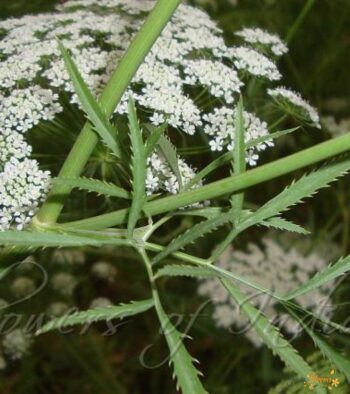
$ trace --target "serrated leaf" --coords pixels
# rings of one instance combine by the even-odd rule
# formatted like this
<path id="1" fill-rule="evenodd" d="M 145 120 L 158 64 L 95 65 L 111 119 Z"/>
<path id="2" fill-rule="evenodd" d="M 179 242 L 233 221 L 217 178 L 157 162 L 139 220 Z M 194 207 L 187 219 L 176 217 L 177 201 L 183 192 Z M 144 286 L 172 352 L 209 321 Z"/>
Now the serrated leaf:
<path id="1" fill-rule="evenodd" d="M 156 128 L 151 127 L 153 128 L 148 127 L 150 131 L 150 134 L 146 142 L 146 156 L 148 157 L 151 155 L 155 148 L 158 143 L 159 139 L 163 133 L 164 133 L 168 126 L 168 124 L 166 123 Z"/>
<path id="2" fill-rule="evenodd" d="M 94 127 L 94 129 L 109 149 L 119 158 L 121 157 L 120 147 L 116 139 L 116 133 L 107 117 L 102 110 L 98 102 L 94 98 L 88 87 L 84 81 L 77 67 L 69 53 L 59 40 L 59 47 L 69 75 L 83 109 Z"/>
<path id="3" fill-rule="evenodd" d="M 100 180 L 89 178 L 79 177 L 81 178 L 55 178 L 51 181 L 56 184 L 61 184 L 91 192 L 94 192 L 101 195 L 106 195 L 112 197 L 117 197 L 125 199 L 131 199 L 130 193 L 123 189 L 111 183 L 108 183 Z"/>
<path id="4" fill-rule="evenodd" d="M 245 138 L 244 116 L 243 101 L 241 96 L 235 112 L 234 125 L 234 134 L 233 139 L 234 143 L 233 154 L 233 171 L 235 175 L 245 172 L 246 168 L 246 161 Z M 244 192 L 243 192 L 233 194 L 231 198 L 231 203 L 233 210 L 234 221 L 236 225 L 238 224 L 243 206 L 244 198 Z"/>
<path id="5" fill-rule="evenodd" d="M 167 246 L 159 253 L 153 258 L 153 263 L 156 263 L 163 259 L 169 255 L 181 249 L 187 245 L 193 242 L 197 239 L 223 225 L 231 220 L 231 216 L 229 213 L 225 213 L 219 215 L 215 217 L 201 222 L 192 227 L 176 238 Z"/>
<path id="6" fill-rule="evenodd" d="M 198 267 L 186 265 L 177 265 L 168 265 L 158 270 L 155 276 L 155 279 L 165 276 L 181 276 L 197 278 L 206 278 L 216 276 L 218 276 L 218 273 L 212 271 L 204 267 Z"/>
<path id="7" fill-rule="evenodd" d="M 304 176 L 292 184 L 275 197 L 270 200 L 264 205 L 251 215 L 245 219 L 242 225 L 244 229 L 277 215 L 286 210 L 290 207 L 302 201 L 303 199 L 312 195 L 318 190 L 325 187 L 330 183 L 334 181 L 339 177 L 345 175 L 350 169 L 350 159 L 344 160 L 328 164 L 316 171 Z"/>
<path id="8" fill-rule="evenodd" d="M 226 270 L 218 266 L 213 265 L 209 263 L 191 263 L 197 265 L 197 269 L 194 267 L 186 265 L 179 265 L 173 264 L 164 266 L 157 271 L 156 277 L 167 276 L 199 276 L 199 277 L 204 275 L 212 277 L 215 276 L 219 278 L 233 280 L 241 283 L 252 288 L 268 295 L 280 301 L 283 299 L 279 295 L 275 294 L 268 289 L 262 287 L 258 284 L 250 281 L 245 277 L 242 277 L 233 272 Z M 181 252 L 175 257 L 181 258 Z"/>
<path id="9" fill-rule="evenodd" d="M 298 127 L 287 129 L 279 131 L 263 136 L 257 138 L 247 143 L 247 148 L 252 148 L 262 143 L 276 139 L 280 137 L 291 133 L 299 129 L 300 129 L 299 125 Z"/>
<path id="10" fill-rule="evenodd" d="M 0 245 L 11 245 L 22 246 L 31 248 L 38 247 L 61 247 L 84 246 L 90 245 L 91 246 L 96 246 L 108 244 L 123 245 L 128 244 L 126 240 L 115 238 L 117 237 L 108 237 L 110 238 L 95 235 L 91 233 L 91 235 L 86 234 L 86 236 L 69 233 L 68 232 L 64 234 L 56 232 L 46 232 L 24 231 L 9 231 L 0 232 Z"/>
<path id="11" fill-rule="evenodd" d="M 99 321 L 107 321 L 118 318 L 120 319 L 142 313 L 148 310 L 154 306 L 154 303 L 152 299 L 147 299 L 149 300 L 136 301 L 126 304 L 122 304 L 117 306 L 113 306 L 90 309 L 89 310 L 76 312 L 70 315 L 63 316 L 52 320 L 45 325 L 34 334 L 39 335 L 57 329 L 84 324 L 88 324 Z"/>
<path id="12" fill-rule="evenodd" d="M 325 338 L 311 329 L 306 322 L 302 319 L 289 308 L 287 306 L 287 309 L 294 318 L 300 323 L 303 328 L 313 340 L 315 344 L 321 351 L 326 358 L 344 374 L 350 383 L 350 360 L 337 351 L 333 346 L 329 345 Z"/>
<path id="13" fill-rule="evenodd" d="M 166 136 L 162 135 L 160 135 L 158 142 L 158 144 L 162 153 L 164 157 L 168 163 L 171 169 L 174 173 L 177 179 L 179 186 L 179 190 L 181 191 L 183 187 L 183 185 L 181 173 L 179 168 L 178 157 L 176 149 L 174 146 Z"/>
<path id="14" fill-rule="evenodd" d="M 207 394 L 207 392 L 202 385 L 198 376 L 200 374 L 195 367 L 192 360 L 183 343 L 183 339 L 184 335 L 179 332 L 170 321 L 158 299 L 155 299 L 155 307 L 161 324 L 162 330 L 170 351 L 170 359 L 174 369 L 174 373 L 177 381 L 177 383 L 183 394 Z"/>
<path id="15" fill-rule="evenodd" d="M 279 230 L 283 230 L 300 234 L 307 235 L 311 233 L 299 225 L 298 225 L 283 218 L 279 217 L 274 217 L 262 222 L 261 223 L 261 224 L 267 227 L 271 227 Z"/>
<path id="16" fill-rule="evenodd" d="M 350 256 L 345 257 L 347 258 L 342 258 L 334 264 L 329 266 L 322 271 L 318 273 L 306 283 L 300 286 L 300 287 L 284 296 L 283 299 L 290 300 L 296 297 L 300 296 L 321 286 L 328 282 L 337 278 L 341 276 L 350 271 Z"/>
<path id="17" fill-rule="evenodd" d="M 129 212 L 128 221 L 128 229 L 130 238 L 141 215 L 142 210 L 146 197 L 145 185 L 146 179 L 146 156 L 145 147 L 143 142 L 142 133 L 138 122 L 137 115 L 133 99 L 130 96 L 128 106 L 128 113 L 130 129 L 130 136 L 132 148 L 132 177 L 133 179 L 132 184 L 133 188 L 132 195 L 132 204 Z"/>
<path id="18" fill-rule="evenodd" d="M 195 175 L 186 185 L 183 189 L 187 190 L 193 186 L 198 183 L 204 178 L 212 172 L 223 165 L 229 162 L 232 158 L 232 152 L 226 152 L 213 161 Z M 290 133 L 295 131 L 299 129 L 299 127 L 294 128 L 280 131 L 264 136 L 258 138 L 250 141 L 246 145 L 246 149 L 253 148 L 258 145 L 269 140 L 272 140 L 279 137 Z"/>
<path id="19" fill-rule="evenodd" d="M 330 183 L 334 181 L 341 176 L 345 175 L 350 169 L 350 159 L 331 163 L 309 174 L 304 176 L 286 188 L 279 194 L 267 202 L 267 203 L 251 214 L 244 217 L 240 222 L 215 249 L 211 258 L 215 262 L 221 254 L 228 247 L 238 234 L 252 226 L 260 224 L 286 210 L 292 206 L 300 202 L 305 198 L 310 196 L 320 189 L 325 187 Z"/>
<path id="20" fill-rule="evenodd" d="M 271 324 L 265 316 L 249 302 L 246 296 L 235 286 L 230 282 L 226 280 L 222 280 L 223 284 L 228 291 L 252 324 L 253 328 L 267 346 L 276 354 L 280 357 L 280 359 L 296 373 L 302 377 L 307 379 L 307 375 L 314 372 L 308 364 L 298 353 L 296 349 L 285 339 L 279 331 L 278 328 Z M 326 394 L 327 392 L 320 384 L 315 386 L 316 392 L 320 394 Z"/>

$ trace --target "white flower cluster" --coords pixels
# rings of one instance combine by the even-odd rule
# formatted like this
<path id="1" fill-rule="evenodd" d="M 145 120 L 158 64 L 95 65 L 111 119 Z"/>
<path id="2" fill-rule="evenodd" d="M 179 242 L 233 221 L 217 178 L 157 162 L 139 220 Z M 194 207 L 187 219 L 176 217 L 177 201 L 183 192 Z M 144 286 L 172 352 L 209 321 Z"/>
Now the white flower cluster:
<path id="1" fill-rule="evenodd" d="M 310 105 L 307 101 L 302 98 L 300 94 L 293 91 L 287 88 L 283 87 L 278 87 L 274 89 L 268 89 L 268 94 L 273 97 L 276 103 L 280 105 L 288 111 L 292 112 L 294 115 L 298 116 L 305 121 L 311 123 L 317 128 L 321 128 L 319 116 L 316 109 Z"/>
<path id="2" fill-rule="evenodd" d="M 297 288 L 302 284 L 306 282 L 315 274 L 326 267 L 330 260 L 338 258 L 339 251 L 334 244 L 326 243 L 316 249 L 310 249 L 311 242 L 286 233 L 281 235 L 272 232 L 262 239 L 263 248 L 251 243 L 247 245 L 247 251 L 234 250 L 230 246 L 218 261 L 218 266 L 246 279 L 276 294 L 285 294 Z M 229 328 L 234 326 L 243 332 L 255 345 L 259 346 L 261 342 L 232 298 L 230 298 L 226 290 L 217 279 L 209 279 L 201 282 L 198 291 L 201 296 L 210 296 L 214 305 L 213 317 L 219 327 Z M 300 328 L 297 323 L 287 316 L 278 312 L 278 303 L 275 298 L 246 286 L 238 284 L 247 295 L 249 301 L 273 322 L 292 334 L 297 333 Z M 330 297 L 335 283 L 329 282 L 322 287 L 297 298 L 296 301 L 304 308 L 311 310 L 319 316 L 325 319 L 329 319 L 333 311 Z"/>
<path id="3" fill-rule="evenodd" d="M 148 159 L 147 164 L 146 186 L 147 194 L 150 195 L 158 190 L 164 190 L 168 191 L 173 194 L 179 193 L 179 184 L 178 179 L 161 153 L 154 152 Z M 180 158 L 178 161 L 179 170 L 181 177 L 182 185 L 186 186 L 195 175 L 195 171 L 184 161 Z"/>
<path id="4" fill-rule="evenodd" d="M 241 46 L 239 47 L 231 48 L 230 53 L 234 60 L 234 64 L 238 70 L 243 70 L 257 77 L 263 77 L 273 81 L 281 79 L 281 75 L 277 68 L 276 64 L 266 56 L 253 49 L 247 47 Z"/>
<path id="5" fill-rule="evenodd" d="M 4 353 L 14 360 L 18 360 L 27 354 L 29 350 L 32 343 L 32 337 L 26 332 L 21 329 L 16 329 L 5 335 L 2 343 L 4 351 Z"/>
<path id="6" fill-rule="evenodd" d="M 113 282 L 116 276 L 118 271 L 117 270 L 111 263 L 103 261 L 99 261 L 99 262 L 94 263 L 91 268 L 91 275 L 97 279 Z"/>
<path id="7" fill-rule="evenodd" d="M 69 96 L 72 103 L 78 102 L 57 47 L 57 36 L 70 51 L 85 81 L 94 94 L 98 96 L 142 23 L 143 19 L 154 5 L 156 1 L 140 0 L 70 0 L 59 6 L 55 12 L 5 20 L 0 23 L 3 38 L 0 43 L 0 54 L 3 60 L 0 66 L 0 88 L 1 108 L 0 123 L 1 169 L 11 162 L 11 168 L 23 165 L 23 160 L 27 160 L 31 148 L 19 145 L 23 138 L 16 134 L 26 132 L 42 121 L 51 120 L 64 109 L 60 104 L 61 97 Z M 247 83 L 247 77 L 263 78 L 265 82 L 278 80 L 281 76 L 275 63 L 261 51 L 257 43 L 270 48 L 273 54 L 283 54 L 286 50 L 279 38 L 257 29 L 245 29 L 238 33 L 245 41 L 246 46 L 228 47 L 225 43 L 221 31 L 205 12 L 187 5 L 180 5 L 135 76 L 115 112 L 115 117 L 126 114 L 128 100 L 131 95 L 145 120 L 157 125 L 167 121 L 172 127 L 191 135 L 205 128 L 212 140 L 209 144 L 213 150 L 233 146 L 214 130 L 218 130 L 218 121 L 212 113 L 227 113 L 234 108 L 240 93 Z M 0 196 L 14 205 L 0 205 L 0 229 L 6 229 L 14 223 L 21 229 L 30 219 L 47 189 L 49 174 L 38 169 L 36 163 L 31 161 L 34 173 L 29 173 L 19 188 L 18 184 L 10 185 L 4 169 L 0 174 Z M 156 185 L 171 192 L 178 191 L 177 181 L 167 172 L 149 179 L 149 190 L 158 191 Z M 246 115 L 255 128 L 247 131 L 247 140 L 251 139 L 251 132 L 256 138 L 267 134 L 266 124 L 252 115 Z M 258 157 L 258 148 L 247 151 L 250 164 L 254 165 Z M 31 194 L 35 178 L 35 196 Z"/>
<path id="8" fill-rule="evenodd" d="M 51 285 L 54 290 L 64 296 L 72 296 L 75 289 L 78 283 L 75 277 L 69 273 L 64 272 L 60 272 L 53 275 L 51 281 Z"/>
<path id="9" fill-rule="evenodd" d="M 246 43 L 260 45 L 270 50 L 275 56 L 280 56 L 288 52 L 288 48 L 285 43 L 281 40 L 279 36 L 270 33 L 266 31 L 259 28 L 245 28 L 235 33 L 238 36 L 242 37 Z"/>
<path id="10" fill-rule="evenodd" d="M 222 151 L 226 145 L 228 150 L 232 150 L 234 146 L 234 132 L 235 134 L 234 122 L 235 110 L 224 107 L 222 108 L 215 108 L 214 112 L 206 114 L 203 117 L 205 124 L 204 131 L 213 138 L 209 141 L 210 146 L 213 151 Z M 252 142 L 260 137 L 266 136 L 269 134 L 266 121 L 265 123 L 251 113 L 244 111 L 243 115 L 244 119 L 245 135 L 245 144 Z M 254 146 L 255 149 L 248 149 L 246 160 L 251 165 L 255 165 L 258 158 L 258 155 L 254 152 L 263 150 L 267 147 L 273 145 L 272 141 L 268 140 L 263 143 L 256 143 Z"/>
<path id="11" fill-rule="evenodd" d="M 38 164 L 35 160 L 25 159 L 21 161 L 16 158 L 11 158 L 4 166 L 3 170 L 0 174 L 0 231 L 9 229 L 11 225 L 15 225 L 17 229 L 21 230 L 25 225 L 29 223 L 36 211 L 40 202 L 47 191 L 49 186 L 49 173 L 40 170 Z"/>

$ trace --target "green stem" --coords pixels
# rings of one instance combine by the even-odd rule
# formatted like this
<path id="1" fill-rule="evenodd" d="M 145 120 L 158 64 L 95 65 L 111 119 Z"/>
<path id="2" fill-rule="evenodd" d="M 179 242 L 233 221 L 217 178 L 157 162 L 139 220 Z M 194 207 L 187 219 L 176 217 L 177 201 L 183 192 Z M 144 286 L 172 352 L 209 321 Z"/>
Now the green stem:
<path id="1" fill-rule="evenodd" d="M 166 25 L 174 12 L 181 2 L 181 0 L 158 0 L 155 6 L 131 44 L 115 71 L 112 75 L 101 96 L 100 101 L 101 106 L 107 115 L 111 116 L 120 101 L 132 78 Z M 98 141 L 98 137 L 89 124 L 86 124 L 78 137 L 61 170 L 58 176 L 69 178 L 79 176 L 83 170 Z M 57 184 L 53 188 L 47 200 L 40 210 L 33 223 L 35 227 L 35 222 L 50 223 L 56 222 L 63 208 L 65 200 L 71 191 L 71 187 Z"/>
<path id="2" fill-rule="evenodd" d="M 186 191 L 179 194 L 165 197 L 146 203 L 144 207 L 145 215 L 149 217 L 168 212 L 203 201 L 219 197 L 224 195 L 241 191 L 247 188 L 264 182 L 286 174 L 342 153 L 350 149 L 350 134 L 343 136 L 324 142 L 312 147 L 273 162 L 248 171 L 243 174 L 234 175 L 193 190 Z M 63 224 L 62 227 L 80 229 L 85 229 L 96 230 L 103 229 L 121 224 L 125 222 L 127 218 L 128 209 L 124 209 L 90 218 Z"/>

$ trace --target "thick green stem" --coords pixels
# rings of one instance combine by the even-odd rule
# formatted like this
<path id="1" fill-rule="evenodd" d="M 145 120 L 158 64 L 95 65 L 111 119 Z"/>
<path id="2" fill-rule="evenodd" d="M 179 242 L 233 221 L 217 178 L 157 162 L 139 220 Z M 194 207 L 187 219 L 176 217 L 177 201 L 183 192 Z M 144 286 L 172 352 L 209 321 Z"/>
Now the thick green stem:
<path id="1" fill-rule="evenodd" d="M 132 78 L 173 14 L 176 9 L 182 0 L 159 0 L 129 47 L 127 51 L 110 79 L 101 96 L 100 101 L 101 106 L 108 116 L 111 116 L 128 86 Z M 90 156 L 96 145 L 98 138 L 96 134 L 88 124 L 86 124 L 76 141 L 58 176 L 70 178 L 79 176 L 83 170 Z M 61 184 L 57 184 L 53 188 L 46 202 L 42 207 L 34 221 L 34 226 L 37 221 L 43 223 L 52 223 L 56 222 L 63 208 L 65 200 L 71 191 L 71 187 Z"/>
<path id="2" fill-rule="evenodd" d="M 146 203 L 144 207 L 145 215 L 150 217 L 155 215 L 164 213 L 202 201 L 213 199 L 224 195 L 241 191 L 247 188 L 275 178 L 350 150 L 350 134 L 330 140 L 273 162 L 259 167 L 241 174 L 232 176 L 209 184 L 193 190 L 183 192 L 179 194 L 162 198 Z M 128 210 L 124 209 L 90 218 L 63 224 L 62 227 L 69 227 L 77 229 L 99 230 L 121 224 L 126 221 Z"/>

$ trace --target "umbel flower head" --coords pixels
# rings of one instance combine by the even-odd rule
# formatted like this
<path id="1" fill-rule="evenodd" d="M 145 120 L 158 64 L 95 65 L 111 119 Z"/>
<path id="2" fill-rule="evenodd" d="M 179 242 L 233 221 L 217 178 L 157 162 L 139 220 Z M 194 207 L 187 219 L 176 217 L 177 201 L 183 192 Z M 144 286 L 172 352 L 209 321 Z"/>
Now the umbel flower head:
<path id="1" fill-rule="evenodd" d="M 72 104 L 76 105 L 78 101 L 58 49 L 57 38 L 69 49 L 84 79 L 94 95 L 98 97 L 114 69 L 155 2 L 146 0 L 70 0 L 59 6 L 54 13 L 36 15 L 10 19 L 0 22 L 1 35 L 0 54 L 2 61 L 0 65 L 0 231 L 15 225 L 20 229 L 29 222 L 47 192 L 49 184 L 49 173 L 39 170 L 37 162 L 30 159 L 31 149 L 23 140 L 23 135 L 43 121 L 52 121 L 57 114 L 63 112 L 62 99 L 68 96 Z M 125 120 L 128 99 L 131 95 L 136 104 L 141 120 L 157 126 L 165 122 L 178 132 L 190 135 L 205 131 L 211 150 L 216 151 L 234 148 L 234 122 L 233 117 L 239 96 L 253 79 L 260 78 L 267 100 L 273 101 L 270 96 L 282 95 L 283 90 L 267 91 L 265 84 L 278 81 L 281 77 L 274 60 L 288 50 L 285 45 L 277 36 L 258 29 L 244 29 L 237 33 L 238 46 L 230 47 L 225 44 L 221 31 L 204 11 L 181 4 L 134 77 L 113 116 L 119 120 Z M 247 161 L 252 165 L 256 164 L 260 151 L 273 144 L 270 140 L 254 144 L 254 140 L 268 135 L 267 124 L 246 108 L 245 112 L 246 140 L 252 143 L 247 150 Z M 152 156 L 147 177 L 147 190 L 149 194 L 163 190 L 176 194 L 179 188 L 176 179 L 169 168 L 163 165 L 164 173 L 155 165 L 158 157 Z M 318 126 L 318 118 L 303 101 L 304 107 L 309 110 L 303 112 L 303 119 Z M 186 177 L 193 177 L 194 171 L 182 160 L 180 172 Z M 284 98 L 299 106 L 301 102 L 291 95 L 284 94 Z M 11 173 L 19 174 L 17 180 Z"/>
<path id="2" fill-rule="evenodd" d="M 326 267 L 329 262 L 339 257 L 339 251 L 336 245 L 328 242 L 321 245 L 313 245 L 311 240 L 299 237 L 288 233 L 279 234 L 271 230 L 261 241 L 261 246 L 249 242 L 245 251 L 228 248 L 218 261 L 218 266 L 230 271 L 239 276 L 245 278 L 251 282 L 278 295 L 284 295 L 308 281 L 312 276 Z M 200 295 L 210 297 L 213 302 L 214 308 L 213 317 L 218 327 L 226 328 L 235 327 L 242 332 L 257 346 L 261 345 L 261 342 L 235 302 L 229 296 L 226 290 L 217 279 L 208 279 L 201 282 L 198 291 Z M 287 315 L 279 312 L 277 299 L 244 285 L 238 284 L 247 295 L 247 299 L 273 322 L 291 334 L 299 333 L 300 326 Z M 295 299 L 300 306 L 313 312 L 320 317 L 327 320 L 331 317 L 333 310 L 331 296 L 334 286 L 334 282 L 329 282 L 319 288 Z"/>

